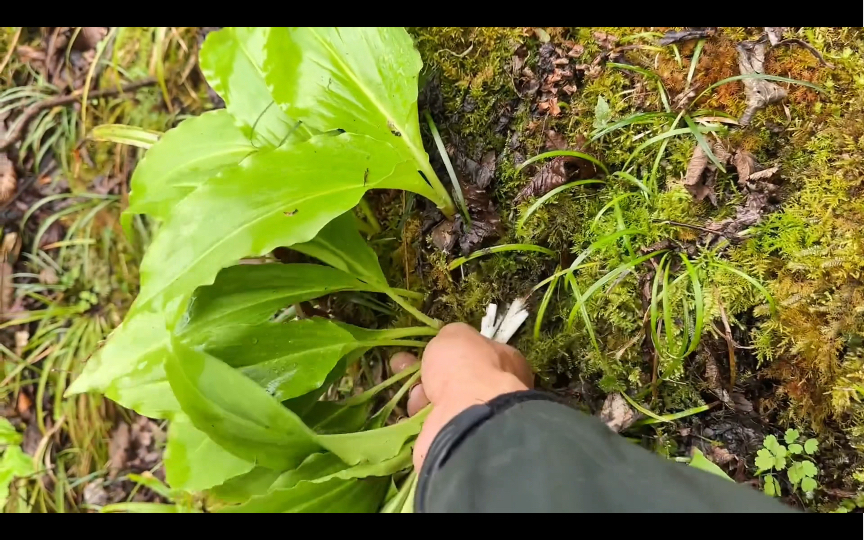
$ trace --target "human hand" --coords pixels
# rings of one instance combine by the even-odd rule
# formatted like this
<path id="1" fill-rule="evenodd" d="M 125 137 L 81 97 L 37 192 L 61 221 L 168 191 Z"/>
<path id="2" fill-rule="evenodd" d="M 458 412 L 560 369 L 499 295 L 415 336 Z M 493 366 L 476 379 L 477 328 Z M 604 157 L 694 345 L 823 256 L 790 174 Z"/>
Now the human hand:
<path id="1" fill-rule="evenodd" d="M 415 444 L 413 457 L 415 469 L 419 472 L 428 450 L 437 433 L 453 418 L 464 410 L 474 405 L 485 403 L 500 395 L 533 388 L 533 375 L 527 361 L 516 349 L 487 339 L 471 326 L 461 323 L 454 323 L 443 327 L 437 336 L 430 341 L 425 350 L 421 370 L 421 383 L 411 390 L 407 404 L 408 414 L 413 415 L 431 402 L 433 408 L 426 420 Z M 419 361 L 412 354 L 402 352 L 393 356 L 390 361 L 392 371 L 398 372 Z"/>

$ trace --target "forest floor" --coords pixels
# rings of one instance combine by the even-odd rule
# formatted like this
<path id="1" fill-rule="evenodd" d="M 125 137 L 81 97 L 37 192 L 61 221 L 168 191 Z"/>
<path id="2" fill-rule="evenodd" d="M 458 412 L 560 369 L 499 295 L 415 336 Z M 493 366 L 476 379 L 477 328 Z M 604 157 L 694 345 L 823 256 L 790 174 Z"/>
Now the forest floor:
<path id="1" fill-rule="evenodd" d="M 526 296 L 531 316 L 513 341 L 535 368 L 538 384 L 604 421 L 629 439 L 672 460 L 687 461 L 699 450 L 737 482 L 775 491 L 788 504 L 814 511 L 854 510 L 863 503 L 864 395 L 864 179 L 864 37 L 859 29 L 791 28 L 411 28 L 424 62 L 420 94 L 421 125 L 433 165 L 441 178 L 448 176 L 422 111 L 434 119 L 466 198 L 470 218 L 446 222 L 422 200 L 400 192 L 378 191 L 369 199 L 383 230 L 372 238 L 392 285 L 427 292 L 426 312 L 442 320 L 478 324 L 489 302 L 507 303 Z M 0 450 L 0 502 L 9 511 L 65 512 L 94 511 L 112 503 L 153 501 L 160 497 L 161 453 L 167 427 L 94 396 L 61 397 L 90 354 L 120 321 L 137 292 L 137 268 L 152 227 L 138 218 L 127 237 L 120 225 L 130 174 L 144 149 L 100 140 L 100 126 L 123 123 L 162 133 L 186 117 L 220 105 L 196 69 L 197 51 L 206 28 L 0 28 L 0 354 L 0 422 Z M 372 315 L 355 305 L 341 315 L 357 323 Z M 556 271 L 577 265 L 573 279 L 555 279 Z M 643 256 L 662 249 L 668 254 L 658 262 Z M 759 76 L 724 82 L 743 73 Z M 782 469 L 775 458 L 788 453 Z M 509 244 L 499 252 L 482 249 Z"/>

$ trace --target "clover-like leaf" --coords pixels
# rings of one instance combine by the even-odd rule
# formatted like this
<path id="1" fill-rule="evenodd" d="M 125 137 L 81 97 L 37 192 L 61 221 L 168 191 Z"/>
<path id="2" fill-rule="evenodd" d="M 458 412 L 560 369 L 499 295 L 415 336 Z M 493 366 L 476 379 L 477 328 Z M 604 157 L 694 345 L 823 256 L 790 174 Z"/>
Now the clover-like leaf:
<path id="1" fill-rule="evenodd" d="M 774 456 L 778 458 L 785 458 L 787 454 L 787 450 L 785 446 L 780 444 L 777 444 L 771 451 Z"/>
<path id="2" fill-rule="evenodd" d="M 806 440 L 804 444 L 804 451 L 808 454 L 812 455 L 816 453 L 818 449 L 818 442 L 816 439 L 812 438 Z"/>
<path id="3" fill-rule="evenodd" d="M 817 486 L 817 482 L 813 478 L 807 477 L 801 480 L 801 488 L 805 493 L 811 493 L 815 490 Z"/>
<path id="4" fill-rule="evenodd" d="M 787 429 L 784 436 L 784 439 L 787 444 L 791 444 L 796 442 L 799 437 L 799 432 L 795 429 Z"/>
<path id="5" fill-rule="evenodd" d="M 773 497 L 780 495 L 780 489 L 779 485 L 774 477 L 769 475 L 764 478 L 763 492 L 767 495 Z"/>
<path id="6" fill-rule="evenodd" d="M 797 455 L 803 453 L 803 446 L 797 443 L 793 443 L 788 446 L 788 450 L 790 454 L 792 454 Z"/>
<path id="7" fill-rule="evenodd" d="M 788 468 L 787 473 L 789 480 L 792 484 L 796 484 L 801 481 L 804 476 L 801 465 L 801 462 L 794 463 Z"/>
<path id="8" fill-rule="evenodd" d="M 778 471 L 783 470 L 786 466 L 786 458 L 784 457 L 775 456 L 774 460 L 774 466 Z"/>
<path id="9" fill-rule="evenodd" d="M 769 450 L 763 448 L 758 450 L 757 455 L 755 462 L 757 469 L 761 472 L 773 468 L 775 461 L 774 457 Z"/>
<path id="10" fill-rule="evenodd" d="M 815 465 L 815 464 L 809 461 L 801 461 L 801 467 L 803 476 L 810 477 L 814 477 L 818 474 L 818 470 Z"/>
<path id="11" fill-rule="evenodd" d="M 773 435 L 769 435 L 765 437 L 763 443 L 763 447 L 774 453 L 779 444 L 775 436 Z"/>

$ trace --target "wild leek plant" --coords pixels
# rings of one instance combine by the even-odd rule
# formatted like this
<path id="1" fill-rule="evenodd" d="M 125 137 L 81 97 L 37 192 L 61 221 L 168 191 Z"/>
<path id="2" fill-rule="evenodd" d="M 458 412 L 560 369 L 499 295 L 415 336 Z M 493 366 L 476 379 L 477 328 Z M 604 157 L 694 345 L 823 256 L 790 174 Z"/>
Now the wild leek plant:
<path id="1" fill-rule="evenodd" d="M 389 287 L 374 253 L 359 235 L 351 212 L 369 188 L 403 189 L 431 199 L 447 217 L 454 214 L 453 202 L 432 169 L 422 145 L 417 111 L 418 75 L 422 63 L 409 35 L 401 28 L 228 28 L 209 34 L 200 54 L 200 65 L 210 85 L 224 98 L 227 107 L 185 120 L 152 144 L 135 171 L 125 227 L 140 213 L 160 223 L 141 265 L 141 290 L 123 323 L 91 359 L 68 393 L 96 391 L 147 416 L 171 419 L 165 462 L 167 479 L 173 491 L 208 492 L 208 508 L 235 511 L 376 511 L 383 505 L 393 474 L 410 468 L 411 441 L 420 429 L 425 414 L 383 428 L 395 401 L 370 417 L 376 393 L 400 381 L 407 392 L 410 372 L 401 373 L 363 394 L 338 403 L 318 400 L 366 350 L 378 346 L 423 347 L 422 337 L 434 335 L 439 325 L 405 299 L 413 294 Z M 371 331 L 326 319 L 274 320 L 281 308 L 341 291 L 381 292 L 425 324 L 421 327 Z M 237 264 L 242 258 L 262 256 L 286 246 L 325 264 Z M 411 482 L 405 481 L 395 501 L 409 508 Z"/>

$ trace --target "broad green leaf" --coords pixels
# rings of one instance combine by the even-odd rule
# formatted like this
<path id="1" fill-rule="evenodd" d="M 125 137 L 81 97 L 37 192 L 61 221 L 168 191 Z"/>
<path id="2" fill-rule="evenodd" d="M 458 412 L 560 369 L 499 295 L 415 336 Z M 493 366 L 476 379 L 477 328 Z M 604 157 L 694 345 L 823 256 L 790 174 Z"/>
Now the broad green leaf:
<path id="1" fill-rule="evenodd" d="M 34 472 L 32 459 L 29 455 L 25 454 L 19 446 L 8 446 L 0 459 L 0 511 L 5 505 L 9 495 L 9 487 L 15 478 L 28 475 Z"/>
<path id="2" fill-rule="evenodd" d="M 291 469 L 320 447 L 313 432 L 307 428 L 299 418 L 275 400 L 255 383 L 223 362 L 205 353 L 193 350 L 174 340 L 165 367 L 171 387 L 184 412 L 190 419 L 194 426 L 205 433 L 219 445 L 240 458 L 277 470 Z"/>
<path id="3" fill-rule="evenodd" d="M 227 480 L 222 484 L 210 490 L 210 495 L 217 500 L 226 503 L 242 503 L 254 496 L 261 495 L 267 492 L 270 487 L 282 473 L 274 470 L 263 467 L 255 467 L 246 473 Z"/>
<path id="4" fill-rule="evenodd" d="M 734 482 L 719 466 L 707 459 L 699 449 L 694 447 L 693 450 L 693 455 L 689 464 L 690 466 Z"/>
<path id="5" fill-rule="evenodd" d="M 291 488 L 275 490 L 263 496 L 256 497 L 241 505 L 228 507 L 218 510 L 223 513 L 365 513 L 376 511 L 387 490 L 389 478 L 384 477 L 343 480 L 335 478 L 323 483 L 304 481 Z"/>
<path id="6" fill-rule="evenodd" d="M 773 435 L 769 435 L 765 437 L 763 443 L 763 447 L 767 449 L 774 453 L 779 444 L 775 436 Z"/>
<path id="7" fill-rule="evenodd" d="M 290 134 L 301 138 L 309 132 L 283 113 L 279 107 L 274 105 L 273 98 L 264 79 L 262 68 L 266 54 L 264 46 L 272 29 L 265 27 L 229 27 L 208 34 L 200 52 L 200 67 L 208 83 L 225 100 L 227 112 L 250 134 L 254 131 L 254 140 L 257 146 L 265 145 L 276 146 Z"/>
<path id="8" fill-rule="evenodd" d="M 361 430 L 369 417 L 374 402 L 370 400 L 359 405 L 349 406 L 333 402 L 323 401 L 316 401 L 309 411 L 302 416 L 305 423 L 318 434 L 328 434 L 351 433 Z"/>
<path id="9" fill-rule="evenodd" d="M 380 266 L 377 254 L 370 248 L 357 229 L 354 218 L 351 212 L 347 212 L 333 220 L 320 230 L 313 240 L 308 242 L 292 245 L 291 249 L 298 251 L 322 261 L 331 266 L 372 285 L 377 286 L 378 290 L 387 286 L 387 281 Z"/>
<path id="10" fill-rule="evenodd" d="M 818 442 L 816 439 L 812 438 L 806 440 L 804 444 L 804 451 L 808 454 L 812 455 L 816 453 L 818 449 Z"/>
<path id="11" fill-rule="evenodd" d="M 253 463 L 241 459 L 230 453 L 217 444 L 204 433 L 197 429 L 185 415 L 177 413 L 171 421 L 168 434 L 168 440 L 164 457 L 166 479 L 172 488 L 192 492 L 202 491 L 221 484 L 231 478 L 247 473 L 254 467 Z"/>
<path id="12" fill-rule="evenodd" d="M 279 401 L 301 396 L 321 386 L 334 366 L 346 353 L 360 345 L 350 333 L 329 320 L 316 318 L 278 323 L 267 323 L 256 325 L 237 325 L 219 329 L 210 334 L 204 345 L 204 350 L 233 367 L 258 384 Z"/>
<path id="13" fill-rule="evenodd" d="M 141 290 L 128 316 L 133 317 L 145 310 L 167 313 L 168 326 L 172 327 L 195 287 L 212 283 L 220 269 L 235 263 L 244 256 L 260 256 L 280 246 L 289 246 L 311 240 L 328 222 L 355 206 L 367 189 L 399 187 L 396 172 L 403 163 L 390 146 L 366 136 L 343 134 L 336 136 L 317 136 L 304 142 L 256 153 L 239 165 L 227 169 L 201 186 L 176 205 L 153 240 L 141 265 Z M 254 190 L 247 185 L 248 179 L 254 179 Z"/>
<path id="14" fill-rule="evenodd" d="M 818 474 L 818 470 L 812 462 L 808 461 L 802 461 L 801 464 L 802 475 L 809 477 L 814 477 Z"/>
<path id="15" fill-rule="evenodd" d="M 358 359 L 363 354 L 357 355 L 358 352 L 365 352 L 365 348 L 354 351 L 339 361 L 330 372 L 322 385 L 318 388 L 301 396 L 284 401 L 283 405 L 302 418 L 310 411 L 324 394 L 329 387 L 341 379 L 344 375 L 346 371 L 346 366 L 353 362 L 352 357 L 357 356 Z M 304 421 L 309 427 L 309 423 L 304 419 Z"/>
<path id="16" fill-rule="evenodd" d="M 791 454 L 795 455 L 800 454 L 804 451 L 802 445 L 795 443 L 788 445 L 788 450 Z"/>
<path id="17" fill-rule="evenodd" d="M 9 421 L 4 417 L 0 416 L 0 445 L 18 445 L 22 440 L 22 435 L 18 433 Z"/>
<path id="18" fill-rule="evenodd" d="M 234 119 L 226 110 L 216 110 L 185 120 L 162 136 L 145 154 L 134 170 L 131 180 L 128 213 L 133 214 L 146 214 L 161 221 L 169 215 L 176 203 L 226 167 L 238 164 L 257 149 L 250 143 L 248 135 L 234 125 Z"/>
<path id="19" fill-rule="evenodd" d="M 279 27 L 270 29 L 266 45 L 265 77 L 276 102 L 287 115 L 322 131 L 340 130 L 368 135 L 393 145 L 404 159 L 410 159 L 415 165 L 404 174 L 405 189 L 416 192 L 442 205 L 445 200 L 450 203 L 446 192 L 437 196 L 418 172 L 422 171 L 437 186 L 441 186 L 429 164 L 420 135 L 417 105 L 419 71 L 422 67 L 422 61 L 408 33 L 402 27 L 290 27 Z"/>
<path id="20" fill-rule="evenodd" d="M 787 475 L 791 483 L 796 484 L 801 481 L 804 476 L 802 468 L 801 462 L 796 462 L 789 467 L 787 471 Z"/>
<path id="21" fill-rule="evenodd" d="M 411 418 L 383 428 L 360 432 L 317 436 L 320 444 L 338 456 L 348 464 L 355 465 L 362 463 L 379 463 L 397 456 L 408 439 L 418 434 L 430 408 L 423 410 Z"/>
<path id="22" fill-rule="evenodd" d="M 817 482 L 813 478 L 807 477 L 802 479 L 801 484 L 801 488 L 804 492 L 809 493 L 813 492 L 817 486 Z"/>
<path id="23" fill-rule="evenodd" d="M 242 264 L 220 270 L 213 284 L 196 289 L 186 314 L 184 325 L 179 331 L 186 334 L 198 330 L 238 324 L 255 324 L 266 321 L 280 308 L 341 291 L 368 291 L 370 288 L 350 274 L 337 269 L 315 264 Z"/>
<path id="24" fill-rule="evenodd" d="M 778 458 L 785 458 L 787 454 L 787 450 L 785 446 L 783 445 L 778 444 L 771 450 L 773 455 Z"/>
<path id="25" fill-rule="evenodd" d="M 188 298 L 196 287 L 212 283 L 220 269 L 248 255 L 262 255 L 277 247 L 307 242 L 332 219 L 355 206 L 366 189 L 396 187 L 393 172 L 404 167 L 390 147 L 368 137 L 344 134 L 337 136 L 319 136 L 300 144 L 256 153 L 242 164 L 225 170 L 179 202 L 163 224 L 148 250 L 141 268 L 142 290 L 124 322 L 114 333 L 105 346 L 87 364 L 84 371 L 66 393 L 71 394 L 94 390 L 104 392 L 110 398 L 147 416 L 164 416 L 177 409 L 169 392 L 166 396 L 162 363 L 166 355 L 168 332 L 186 306 Z M 138 389 L 141 384 L 158 385 L 162 393 Z M 244 178 L 254 178 L 256 189 L 250 189 L 245 185 Z M 358 163 L 369 169 L 369 173 L 356 169 Z"/>
<path id="26" fill-rule="evenodd" d="M 769 450 L 763 448 L 757 451 L 757 456 L 755 460 L 755 464 L 759 472 L 772 469 L 773 468 L 775 461 L 774 457 Z"/>
<path id="27" fill-rule="evenodd" d="M 799 433 L 798 430 L 792 429 L 787 429 L 784 435 L 784 440 L 787 444 L 791 444 L 796 442 L 799 437 Z"/>
<path id="28" fill-rule="evenodd" d="M 598 97 L 594 112 L 594 120 L 592 126 L 594 129 L 601 130 L 607 126 L 611 118 L 611 111 L 607 101 L 601 96 Z"/>
<path id="29" fill-rule="evenodd" d="M 102 348 L 94 353 L 86 363 L 83 372 L 70 386 L 65 395 L 70 395 L 90 391 L 99 391 L 114 401 L 143 415 L 154 418 L 166 418 L 180 409 L 165 376 L 163 363 L 167 353 L 167 346 L 170 336 L 165 327 L 163 316 L 152 312 L 143 312 L 137 316 L 129 318 L 113 331 Z"/>
<path id="30" fill-rule="evenodd" d="M 774 468 L 779 471 L 784 469 L 786 466 L 786 459 L 785 457 L 775 456 Z"/>
<path id="31" fill-rule="evenodd" d="M 780 487 L 776 480 L 773 476 L 766 476 L 764 479 L 764 483 L 763 490 L 765 494 L 772 497 L 780 495 Z"/>

